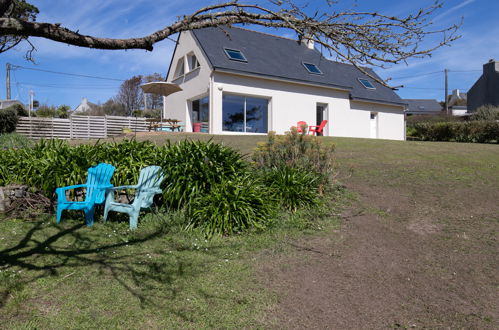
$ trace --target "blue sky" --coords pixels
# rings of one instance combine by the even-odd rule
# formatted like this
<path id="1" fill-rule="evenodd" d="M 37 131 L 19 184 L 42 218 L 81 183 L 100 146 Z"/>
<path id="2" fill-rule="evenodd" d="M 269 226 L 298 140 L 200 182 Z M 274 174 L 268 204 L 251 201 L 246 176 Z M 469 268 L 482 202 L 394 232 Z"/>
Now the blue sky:
<path id="1" fill-rule="evenodd" d="M 70 46 L 38 38 L 31 38 L 37 49 L 34 55 L 36 64 L 24 60 L 26 45 L 0 55 L 0 99 L 5 98 L 5 63 L 36 69 L 110 78 L 117 80 L 92 79 L 17 68 L 11 73 L 12 97 L 27 103 L 30 88 L 35 92 L 35 97 L 41 104 L 56 105 L 67 104 L 74 108 L 84 96 L 94 103 L 103 102 L 117 94 L 120 81 L 139 74 L 144 75 L 156 72 L 166 75 L 174 46 L 174 41 L 168 40 L 157 43 L 153 52 L 139 50 L 117 51 L 101 51 Z M 408 65 L 400 64 L 384 70 L 376 69 L 377 73 L 384 78 L 392 77 L 391 85 L 406 85 L 397 93 L 403 98 L 434 98 L 441 101 L 444 96 L 444 68 L 449 69 L 449 90 L 456 89 L 467 91 L 481 74 L 483 64 L 492 58 L 499 60 L 499 19 L 499 0 L 446 0 L 443 7 L 434 16 L 434 23 L 436 28 L 459 22 L 464 16 L 464 23 L 460 30 L 461 38 L 448 47 L 441 48 L 430 58 L 409 60 Z M 144 36 L 174 22 L 178 16 L 191 13 L 195 10 L 215 1 L 117 0 L 64 0 L 52 1 L 30 0 L 41 10 L 37 20 L 59 23 L 68 28 L 78 30 L 82 33 L 96 36 L 122 38 Z M 429 5 L 434 1 L 392 0 L 344 0 L 338 8 L 350 8 L 355 2 L 359 10 L 369 10 L 392 15 L 402 15 L 417 11 L 420 7 Z M 289 37 L 295 37 L 288 31 L 266 31 Z M 313 7 L 321 1 L 312 1 Z"/>

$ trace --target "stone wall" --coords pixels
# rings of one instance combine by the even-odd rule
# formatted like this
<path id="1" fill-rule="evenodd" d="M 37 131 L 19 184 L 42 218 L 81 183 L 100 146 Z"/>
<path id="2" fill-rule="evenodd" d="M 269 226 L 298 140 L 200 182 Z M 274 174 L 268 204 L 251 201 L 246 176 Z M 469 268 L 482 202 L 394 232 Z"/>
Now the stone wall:
<path id="1" fill-rule="evenodd" d="M 18 199 L 26 198 L 28 191 L 28 186 L 24 185 L 7 185 L 9 186 L 0 187 L 0 213 L 4 213 L 5 211 L 9 210 L 10 206 Z"/>

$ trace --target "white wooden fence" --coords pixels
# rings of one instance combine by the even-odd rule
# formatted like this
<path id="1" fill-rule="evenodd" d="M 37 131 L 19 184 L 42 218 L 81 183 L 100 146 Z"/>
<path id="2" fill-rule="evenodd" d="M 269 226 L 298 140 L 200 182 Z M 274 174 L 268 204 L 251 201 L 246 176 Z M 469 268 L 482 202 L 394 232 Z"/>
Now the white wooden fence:
<path id="1" fill-rule="evenodd" d="M 51 138 L 58 139 L 83 139 L 104 138 L 116 136 L 122 133 L 124 127 L 137 132 L 148 131 L 148 125 L 145 118 L 126 117 L 114 116 L 72 116 L 68 119 L 31 117 L 21 117 L 16 128 L 16 132 L 34 139 L 47 139 Z"/>

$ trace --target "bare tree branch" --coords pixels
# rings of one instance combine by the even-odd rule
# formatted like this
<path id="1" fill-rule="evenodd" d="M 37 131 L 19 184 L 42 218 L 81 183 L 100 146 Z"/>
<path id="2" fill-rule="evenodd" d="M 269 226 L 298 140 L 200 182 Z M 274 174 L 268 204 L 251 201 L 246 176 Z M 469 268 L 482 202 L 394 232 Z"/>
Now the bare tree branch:
<path id="1" fill-rule="evenodd" d="M 81 34 L 63 27 L 58 24 L 41 23 L 17 17 L 0 16 L 0 36 L 17 37 L 21 40 L 32 36 L 44 38 L 76 46 L 101 49 L 144 49 L 152 52 L 154 44 L 182 31 L 225 25 L 244 23 L 276 28 L 285 28 L 293 30 L 299 35 L 313 40 L 331 55 L 342 61 L 351 63 L 375 80 L 385 84 L 365 70 L 363 66 L 385 67 L 385 65 L 406 62 L 408 58 L 430 56 L 432 52 L 443 46 L 448 45 L 459 37 L 456 33 L 461 23 L 442 29 L 432 29 L 431 18 L 436 10 L 442 6 L 440 2 L 405 17 L 389 16 L 375 12 L 335 11 L 336 1 L 324 0 L 331 10 L 323 13 L 316 12 L 312 16 L 306 13 L 306 7 L 300 7 L 291 0 L 269 0 L 269 7 L 247 4 L 231 1 L 202 8 L 190 15 L 181 17 L 174 23 L 144 37 L 123 39 L 103 38 Z M 423 44 L 429 36 L 439 33 L 442 37 L 441 41 L 429 46 Z M 15 0 L 0 0 L 0 10 L 13 3 Z"/>

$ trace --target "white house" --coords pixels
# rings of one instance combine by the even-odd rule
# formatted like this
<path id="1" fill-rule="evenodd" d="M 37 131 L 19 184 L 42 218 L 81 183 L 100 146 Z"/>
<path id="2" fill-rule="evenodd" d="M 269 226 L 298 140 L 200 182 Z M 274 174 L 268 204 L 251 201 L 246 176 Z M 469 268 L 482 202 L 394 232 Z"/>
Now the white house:
<path id="1" fill-rule="evenodd" d="M 405 136 L 404 101 L 392 90 L 376 82 L 351 65 L 328 60 L 322 56 L 309 40 L 299 41 L 234 27 L 218 27 L 182 32 L 179 36 L 167 76 L 167 81 L 178 84 L 183 90 L 166 97 L 163 116 L 185 121 L 187 131 L 192 131 L 194 123 L 201 123 L 210 134 L 259 134 L 274 131 L 281 134 L 287 131 L 299 121 L 306 121 L 308 125 L 319 125 L 322 120 L 329 120 L 323 135 L 332 136 L 373 138 L 404 140 Z"/>
<path id="2" fill-rule="evenodd" d="M 98 105 L 91 102 L 89 102 L 87 98 L 83 97 L 80 104 L 74 109 L 73 114 L 75 114 L 89 112 L 99 107 Z"/>

